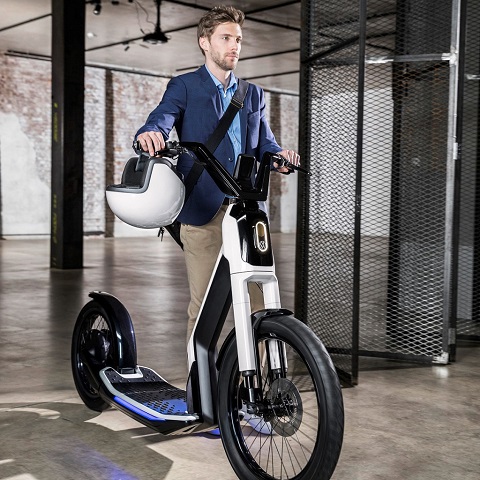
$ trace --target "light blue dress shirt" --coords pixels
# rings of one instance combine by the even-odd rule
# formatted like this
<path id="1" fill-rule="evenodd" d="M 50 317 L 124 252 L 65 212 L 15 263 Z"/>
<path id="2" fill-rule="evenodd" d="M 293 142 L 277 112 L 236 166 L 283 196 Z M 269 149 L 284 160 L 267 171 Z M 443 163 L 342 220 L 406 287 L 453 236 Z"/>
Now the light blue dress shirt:
<path id="1" fill-rule="evenodd" d="M 232 72 L 231 72 L 228 86 L 225 92 L 222 84 L 209 70 L 205 65 L 206 68 L 212 79 L 217 87 L 223 106 L 223 112 L 225 112 L 229 105 L 238 87 L 238 83 L 236 78 Z M 241 134 L 240 115 L 238 111 L 228 129 L 228 135 L 233 147 L 234 153 L 234 158 L 228 160 L 235 162 L 241 152 Z"/>

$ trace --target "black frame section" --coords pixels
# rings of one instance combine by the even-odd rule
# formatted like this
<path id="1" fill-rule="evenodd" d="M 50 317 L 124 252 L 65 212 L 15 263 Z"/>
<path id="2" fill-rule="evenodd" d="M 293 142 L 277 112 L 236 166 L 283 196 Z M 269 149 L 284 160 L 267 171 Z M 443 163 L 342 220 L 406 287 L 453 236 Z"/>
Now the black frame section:
<path id="1" fill-rule="evenodd" d="M 203 399 L 198 412 L 201 412 L 203 421 L 208 425 L 217 424 L 217 408 L 218 374 L 216 366 L 217 349 L 217 343 L 223 327 L 232 302 L 229 264 L 226 258 L 222 256 L 205 299 L 203 308 L 197 321 L 197 325 L 194 332 L 195 363 L 192 367 L 193 371 L 189 378 L 187 390 L 187 405 L 194 405 L 193 398 Z M 217 322 L 211 321 L 218 318 Z"/>
<path id="2" fill-rule="evenodd" d="M 457 272 L 458 290 L 453 299 L 457 306 L 456 328 L 458 340 L 480 341 L 480 293 L 477 287 L 480 283 L 480 143 L 479 139 L 480 129 L 480 34 L 478 28 L 480 17 L 480 4 L 472 0 L 463 0 L 461 4 L 462 9 L 461 22 L 461 49 L 459 57 L 459 91 L 458 102 L 459 106 L 457 135 L 459 146 L 458 179 L 459 177 L 458 200 L 460 207 L 457 219 L 460 236 L 459 247 L 460 259 Z"/>

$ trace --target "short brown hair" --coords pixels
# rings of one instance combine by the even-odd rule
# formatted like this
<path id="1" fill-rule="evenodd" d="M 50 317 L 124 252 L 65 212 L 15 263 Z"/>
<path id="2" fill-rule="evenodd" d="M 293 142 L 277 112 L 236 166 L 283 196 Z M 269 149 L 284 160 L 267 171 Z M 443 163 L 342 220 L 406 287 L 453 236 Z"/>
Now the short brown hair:
<path id="1" fill-rule="evenodd" d="M 216 5 L 209 11 L 203 15 L 199 22 L 197 29 L 197 41 L 199 41 L 201 37 L 206 37 L 210 40 L 211 36 L 218 25 L 225 23 L 236 23 L 242 26 L 246 15 L 241 11 L 232 6 Z M 203 49 L 200 47 L 203 55 L 204 53 Z"/>

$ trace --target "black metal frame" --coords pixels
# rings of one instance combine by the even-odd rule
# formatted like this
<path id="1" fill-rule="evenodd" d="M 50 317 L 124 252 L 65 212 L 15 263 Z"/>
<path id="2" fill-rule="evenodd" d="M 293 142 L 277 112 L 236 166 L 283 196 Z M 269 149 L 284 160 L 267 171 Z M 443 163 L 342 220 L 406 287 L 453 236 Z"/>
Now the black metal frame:
<path id="1" fill-rule="evenodd" d="M 460 262 L 457 273 L 458 291 L 453 299 L 458 307 L 458 314 L 455 319 L 458 339 L 480 341 L 480 293 L 477 287 L 480 281 L 480 167 L 479 163 L 480 153 L 480 143 L 478 139 L 480 127 L 480 80 L 478 76 L 480 64 L 479 56 L 480 52 L 480 35 L 478 31 L 478 23 L 480 19 L 480 4 L 472 0 L 463 0 L 462 4 L 461 27 L 461 42 L 462 48 L 460 55 L 459 95 L 458 100 L 459 108 L 458 117 L 459 127 L 457 131 L 459 146 L 459 157 L 458 176 L 462 194 L 458 201 L 460 207 L 457 219 L 457 225 L 461 236 L 460 247 L 471 251 L 472 265 L 465 265 Z M 477 105 L 476 115 L 471 116 L 471 105 Z M 477 76 L 472 78 L 472 74 Z"/>
<path id="2" fill-rule="evenodd" d="M 315 151 L 317 145 L 332 129 L 325 113 L 317 119 L 324 96 L 331 92 L 332 98 L 341 98 L 342 92 L 352 93 L 352 80 L 339 89 L 340 76 L 335 77 L 335 69 L 359 66 L 355 81 L 358 88 L 356 104 L 350 103 L 356 114 L 356 130 L 339 131 L 339 136 L 349 134 L 356 143 L 356 158 L 344 158 L 354 180 L 345 193 L 353 244 L 346 234 L 332 234 L 326 239 L 331 213 L 316 198 L 322 198 L 321 193 L 334 190 L 337 179 L 330 171 L 321 180 L 316 177 L 299 179 L 299 199 L 297 233 L 296 311 L 322 338 L 343 378 L 352 385 L 357 381 L 359 355 L 431 363 L 444 363 L 455 359 L 455 335 L 457 308 L 461 207 L 460 200 L 460 163 L 456 157 L 456 143 L 450 139 L 456 137 L 461 158 L 462 121 L 455 122 L 455 116 L 462 114 L 464 64 L 459 50 L 459 62 L 450 55 L 452 42 L 456 42 L 459 49 L 465 44 L 465 21 L 467 0 L 381 2 L 369 0 L 359 0 L 345 12 L 345 3 L 319 0 L 303 0 L 302 5 L 302 27 L 300 121 L 300 151 L 303 163 L 313 172 L 333 168 L 327 157 L 341 153 L 341 148 L 333 142 Z M 365 234 L 363 224 L 369 219 L 371 231 L 375 226 L 375 215 L 367 219 L 368 211 L 364 206 L 364 186 L 375 188 L 376 182 L 387 177 L 386 172 L 378 174 L 371 166 L 384 165 L 372 152 L 380 141 L 389 142 L 392 150 L 390 184 L 379 187 L 389 191 L 389 233 Z M 367 137 L 364 122 L 372 122 L 373 115 L 383 113 L 392 124 L 391 138 L 382 139 Z M 386 77 L 385 92 L 390 87 L 393 94 L 392 104 L 372 103 L 376 100 L 370 90 L 367 106 L 365 94 L 369 87 L 365 75 L 380 90 Z M 340 295 L 350 288 L 351 332 L 339 329 L 336 314 L 346 315 L 349 306 L 332 307 L 332 303 L 346 302 L 348 297 Z M 347 261 L 328 264 L 324 251 L 338 244 L 336 255 L 351 255 L 352 261 L 344 272 L 341 268 Z M 429 208 L 416 217 L 412 208 L 417 202 L 408 196 L 420 190 L 419 200 L 431 198 L 419 208 Z M 432 148 L 418 151 L 422 134 L 416 126 L 425 118 L 431 119 L 431 129 L 424 123 L 425 145 Z M 327 283 L 338 283 L 338 275 L 347 275 L 336 300 Z M 374 295 L 376 267 L 379 275 L 385 278 L 383 287 Z M 474 250 L 480 242 L 479 223 L 475 222 Z M 480 263 L 476 254 L 473 277 L 478 280 Z M 475 195 L 476 218 L 480 209 L 480 195 Z M 375 238 L 384 239 L 378 248 L 370 248 Z M 455 29 L 459 5 L 461 21 L 460 30 Z M 431 272 L 423 270 L 430 261 L 436 262 Z M 334 125 L 342 129 L 341 117 L 336 117 Z M 480 311 L 477 298 L 472 310 Z M 420 167 L 409 171 L 409 162 Z M 332 334 L 329 342 L 325 338 L 324 331 Z M 382 249 L 382 258 L 370 258 L 378 253 Z M 430 214 L 436 228 L 429 227 Z M 331 78 L 333 86 L 322 84 Z M 378 102 L 386 101 L 378 93 Z M 335 215 L 345 214 L 337 208 Z M 392 84 L 388 85 L 389 68 Z M 370 170 L 363 168 L 370 162 Z M 337 363 L 338 354 L 343 362 Z"/>

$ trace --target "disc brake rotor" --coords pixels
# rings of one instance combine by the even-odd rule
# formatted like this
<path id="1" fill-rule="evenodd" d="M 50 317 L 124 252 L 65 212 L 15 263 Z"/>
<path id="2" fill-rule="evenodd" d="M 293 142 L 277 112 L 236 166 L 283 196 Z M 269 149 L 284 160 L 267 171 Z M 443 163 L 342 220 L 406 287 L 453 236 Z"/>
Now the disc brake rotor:
<path id="1" fill-rule="evenodd" d="M 300 394 L 295 384 L 288 379 L 284 378 L 280 378 L 273 381 L 267 394 L 267 400 L 269 404 L 269 409 L 271 413 L 268 415 L 268 419 L 271 423 L 273 430 L 278 434 L 285 437 L 294 435 L 301 426 L 303 414 L 303 407 Z"/>

